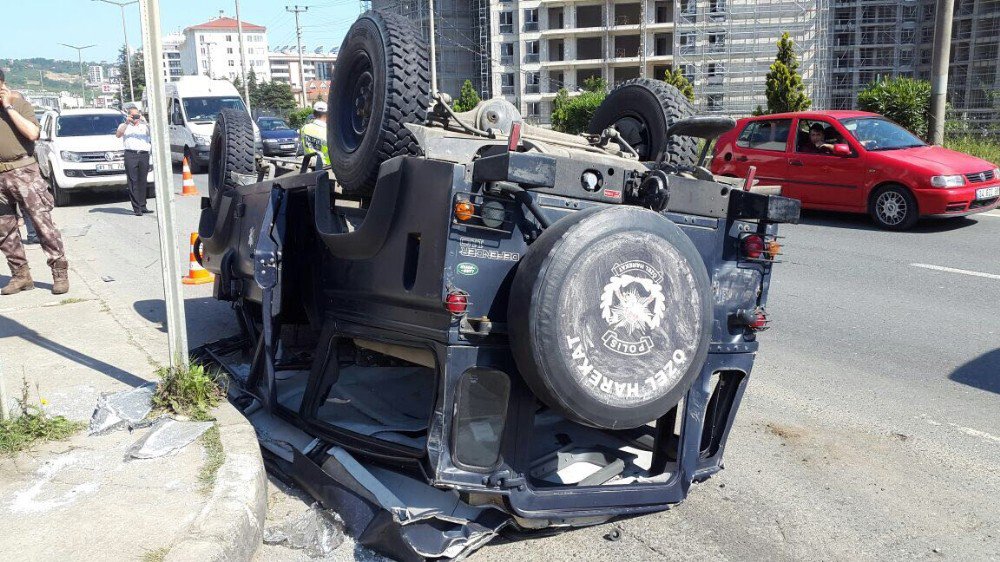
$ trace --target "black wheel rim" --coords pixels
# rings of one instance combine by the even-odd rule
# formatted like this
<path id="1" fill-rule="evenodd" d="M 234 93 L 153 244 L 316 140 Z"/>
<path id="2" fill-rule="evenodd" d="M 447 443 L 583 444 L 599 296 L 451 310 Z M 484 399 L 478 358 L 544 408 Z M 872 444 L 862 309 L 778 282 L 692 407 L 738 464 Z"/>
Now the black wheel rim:
<path id="1" fill-rule="evenodd" d="M 651 159 L 651 155 L 649 154 L 650 146 L 649 130 L 645 122 L 637 116 L 630 115 L 619 118 L 613 125 L 618 131 L 623 139 L 639 154 L 640 160 L 647 161 Z"/>
<path id="2" fill-rule="evenodd" d="M 373 67 L 371 60 L 365 52 L 359 52 L 357 59 L 352 66 L 347 79 L 347 88 L 338 105 L 340 136 L 344 149 L 349 153 L 357 150 L 367 133 L 372 116 L 374 105 L 375 81 Z"/>

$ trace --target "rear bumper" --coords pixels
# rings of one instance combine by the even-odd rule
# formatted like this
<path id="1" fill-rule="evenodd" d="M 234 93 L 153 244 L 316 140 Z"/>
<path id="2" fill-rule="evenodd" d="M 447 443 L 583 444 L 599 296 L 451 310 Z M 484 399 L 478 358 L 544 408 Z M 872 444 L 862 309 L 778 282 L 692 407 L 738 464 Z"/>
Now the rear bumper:
<path id="1" fill-rule="evenodd" d="M 953 189 L 937 189 L 915 190 L 914 193 L 917 199 L 921 217 L 952 217 L 963 216 L 991 210 L 997 207 L 1000 202 L 1000 196 L 987 199 L 976 199 L 977 190 L 985 188 L 1000 186 L 1000 183 L 994 182 Z"/>

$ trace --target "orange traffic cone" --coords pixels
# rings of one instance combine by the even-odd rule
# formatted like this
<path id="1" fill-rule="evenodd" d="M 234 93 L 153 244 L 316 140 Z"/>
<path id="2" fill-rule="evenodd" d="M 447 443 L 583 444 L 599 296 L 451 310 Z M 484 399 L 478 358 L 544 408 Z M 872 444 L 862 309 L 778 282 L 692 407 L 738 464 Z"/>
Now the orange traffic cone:
<path id="1" fill-rule="evenodd" d="M 182 162 L 182 189 L 181 196 L 198 196 L 198 191 L 196 185 L 195 185 L 187 157 L 185 156 Z"/>
<path id="2" fill-rule="evenodd" d="M 195 256 L 194 248 L 198 241 L 198 234 L 195 232 L 191 232 L 190 239 L 189 271 L 188 275 L 182 278 L 182 284 L 193 285 L 209 283 L 214 281 L 214 275 L 202 267 L 198 262 Z"/>

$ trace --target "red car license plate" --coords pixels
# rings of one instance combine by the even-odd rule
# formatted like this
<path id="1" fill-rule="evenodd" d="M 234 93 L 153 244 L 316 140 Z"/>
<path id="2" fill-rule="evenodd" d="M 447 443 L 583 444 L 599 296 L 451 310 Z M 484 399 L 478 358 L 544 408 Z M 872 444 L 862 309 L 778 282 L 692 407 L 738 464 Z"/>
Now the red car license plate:
<path id="1" fill-rule="evenodd" d="M 985 199 L 994 198 L 1000 196 L 1000 186 L 996 186 L 992 187 L 979 189 L 976 192 L 976 199 Z"/>

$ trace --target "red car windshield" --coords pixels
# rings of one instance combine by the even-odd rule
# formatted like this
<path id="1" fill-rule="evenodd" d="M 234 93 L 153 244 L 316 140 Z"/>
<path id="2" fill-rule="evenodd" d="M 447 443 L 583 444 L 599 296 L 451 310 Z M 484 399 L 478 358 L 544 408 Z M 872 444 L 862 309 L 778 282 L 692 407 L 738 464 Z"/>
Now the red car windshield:
<path id="1" fill-rule="evenodd" d="M 914 135 L 900 126 L 885 119 L 876 117 L 866 117 L 862 118 L 852 118 L 840 120 L 841 124 L 851 133 L 866 150 L 875 151 L 893 150 L 925 146 L 924 142 Z"/>

